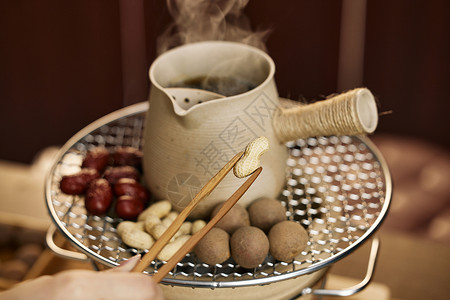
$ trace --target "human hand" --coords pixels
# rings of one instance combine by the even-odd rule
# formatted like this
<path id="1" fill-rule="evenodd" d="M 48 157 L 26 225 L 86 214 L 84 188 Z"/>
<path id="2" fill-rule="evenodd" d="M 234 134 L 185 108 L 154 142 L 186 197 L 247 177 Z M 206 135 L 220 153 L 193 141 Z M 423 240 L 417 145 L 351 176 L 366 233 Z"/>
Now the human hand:
<path id="1" fill-rule="evenodd" d="M 163 300 L 163 295 L 161 289 L 152 279 L 152 277 L 141 273 L 130 272 L 139 260 L 141 256 L 134 256 L 117 267 L 106 271 L 99 272 L 84 270 L 76 270 L 64 271 L 52 276 L 43 276 L 36 279 L 25 281 L 0 294 L 0 300 L 30 299 L 43 300 L 55 300 L 59 299 L 72 300 L 98 300 L 102 299 L 115 300 Z"/>

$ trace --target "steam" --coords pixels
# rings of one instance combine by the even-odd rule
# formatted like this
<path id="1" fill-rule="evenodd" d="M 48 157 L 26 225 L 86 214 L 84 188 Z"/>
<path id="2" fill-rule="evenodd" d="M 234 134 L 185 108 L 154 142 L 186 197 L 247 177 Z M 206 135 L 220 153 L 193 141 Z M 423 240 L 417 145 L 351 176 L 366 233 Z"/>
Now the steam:
<path id="1" fill-rule="evenodd" d="M 158 39 L 157 44 L 158 55 L 174 47 L 185 44 L 209 40 L 219 40 L 239 42 L 253 46 L 266 51 L 265 41 L 268 35 L 269 31 L 252 31 L 249 20 L 245 15 L 243 11 L 250 0 L 167 0 L 167 6 L 173 18 L 173 22 Z"/>

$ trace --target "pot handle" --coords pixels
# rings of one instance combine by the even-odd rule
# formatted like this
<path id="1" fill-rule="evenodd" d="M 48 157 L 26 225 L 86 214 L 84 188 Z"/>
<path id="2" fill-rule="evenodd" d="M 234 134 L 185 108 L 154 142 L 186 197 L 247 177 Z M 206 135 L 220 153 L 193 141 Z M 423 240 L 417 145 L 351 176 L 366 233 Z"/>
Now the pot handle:
<path id="1" fill-rule="evenodd" d="M 372 278 L 374 271 L 375 266 L 377 259 L 380 241 L 376 236 L 372 240 L 371 249 L 366 274 L 363 280 L 359 283 L 351 287 L 344 289 L 338 289 L 334 290 L 330 289 L 315 289 L 307 288 L 302 291 L 302 295 L 311 294 L 321 296 L 340 296 L 345 297 L 353 295 L 359 292 L 365 288 L 370 282 Z"/>
<path id="2" fill-rule="evenodd" d="M 89 259 L 85 254 L 77 252 L 64 249 L 60 247 L 56 244 L 54 240 L 54 236 L 56 231 L 56 227 L 52 224 L 47 231 L 46 236 L 46 243 L 49 249 L 59 256 L 63 257 L 63 258 L 75 260 L 80 261 L 89 261 Z"/>
<path id="3" fill-rule="evenodd" d="M 286 142 L 302 138 L 306 138 L 318 136 L 343 135 L 357 135 L 371 133 L 375 131 L 378 123 L 378 112 L 375 98 L 368 88 L 357 88 L 338 95 L 307 105 L 298 105 L 292 108 L 280 108 L 274 113 L 273 122 L 273 129 L 277 137 L 280 142 Z"/>

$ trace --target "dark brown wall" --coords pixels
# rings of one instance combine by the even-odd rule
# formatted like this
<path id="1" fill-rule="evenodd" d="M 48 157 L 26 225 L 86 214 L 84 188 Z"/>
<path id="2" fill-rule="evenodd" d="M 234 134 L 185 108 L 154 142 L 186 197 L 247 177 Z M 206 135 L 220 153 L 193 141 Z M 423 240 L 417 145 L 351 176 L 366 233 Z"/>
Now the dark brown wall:
<path id="1" fill-rule="evenodd" d="M 449 89 L 450 83 L 450 1 L 445 0 L 423 1 L 410 1 L 406 0 L 386 1 L 369 0 L 368 9 L 364 82 L 379 98 L 382 110 L 392 110 L 393 114 L 381 118 L 378 131 L 418 137 L 443 146 L 449 148 L 450 144 L 449 133 L 450 124 L 448 115 L 450 99 Z"/>
<path id="2" fill-rule="evenodd" d="M 18 0 L 14 1 L 0 0 L 0 132 L 2 140 L 0 159 L 30 162 L 38 151 L 50 145 L 60 145 L 80 129 L 101 116 L 135 101 L 124 100 L 121 48 L 119 0 L 88 0 L 68 1 L 48 0 L 32 1 Z M 447 109 L 449 100 L 447 86 L 450 81 L 450 2 L 443 0 L 428 1 L 388 0 L 368 0 L 364 83 L 379 98 L 381 111 L 393 110 L 393 114 L 381 117 L 378 132 L 396 133 L 421 137 L 446 147 L 450 146 L 447 131 L 448 124 Z M 267 44 L 269 53 L 275 60 L 277 67 L 276 79 L 281 97 L 315 99 L 337 92 L 338 47 L 341 6 L 341 1 L 261 1 L 252 0 L 246 10 L 254 28 L 271 29 Z M 155 56 L 156 39 L 171 20 L 163 0 L 148 0 L 144 2 L 147 56 L 142 63 L 148 67 Z M 137 76 L 148 77 L 144 67 Z"/>
<path id="3" fill-rule="evenodd" d="M 341 1 L 300 1 L 278 0 L 276 5 L 271 1 L 250 1 L 246 11 L 255 29 L 259 28 L 264 29 L 270 28 L 272 31 L 268 38 L 267 43 L 268 52 L 274 59 L 276 66 L 276 82 L 281 96 L 296 100 L 303 98 L 310 99 L 316 99 L 323 95 L 328 95 L 336 92 L 340 21 Z"/>
<path id="4" fill-rule="evenodd" d="M 50 145 L 60 145 L 80 129 L 101 116 L 122 106 L 120 39 L 118 17 L 118 2 L 109 0 L 97 1 L 88 0 L 74 1 L 43 0 L 35 1 L 2 1 L 0 5 L 0 123 L 1 142 L 0 158 L 4 159 L 29 162 L 38 151 Z"/>

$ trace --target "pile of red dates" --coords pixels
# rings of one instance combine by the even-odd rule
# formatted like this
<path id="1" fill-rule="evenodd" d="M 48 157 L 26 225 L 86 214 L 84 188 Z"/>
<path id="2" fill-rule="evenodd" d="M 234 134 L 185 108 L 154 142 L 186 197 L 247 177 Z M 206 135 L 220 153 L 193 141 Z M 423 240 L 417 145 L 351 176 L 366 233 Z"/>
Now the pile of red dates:
<path id="1" fill-rule="evenodd" d="M 143 210 L 149 202 L 150 196 L 149 192 L 140 182 L 142 171 L 142 152 L 134 147 L 118 147 L 111 151 L 103 147 L 99 146 L 89 150 L 83 160 L 80 171 L 74 174 L 63 176 L 60 182 L 60 188 L 62 192 L 71 195 L 84 195 L 85 206 L 88 213 L 95 215 L 100 215 L 108 213 L 112 207 L 118 217 L 129 220 L 135 219 Z"/>

